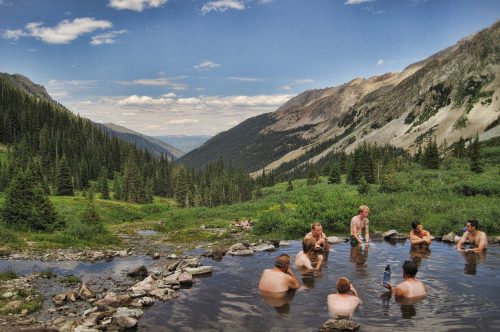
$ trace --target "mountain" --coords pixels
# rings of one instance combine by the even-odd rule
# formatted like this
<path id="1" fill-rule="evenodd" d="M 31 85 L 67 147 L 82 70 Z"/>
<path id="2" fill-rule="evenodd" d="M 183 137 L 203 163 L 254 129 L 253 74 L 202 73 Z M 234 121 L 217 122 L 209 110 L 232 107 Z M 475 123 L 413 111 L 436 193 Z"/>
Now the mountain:
<path id="1" fill-rule="evenodd" d="M 351 151 L 363 142 L 394 145 L 415 152 L 419 145 L 435 136 L 438 144 L 455 142 L 462 137 L 467 138 L 479 134 L 482 138 L 500 136 L 499 120 L 500 110 L 500 20 L 489 28 L 467 37 L 456 44 L 408 67 L 399 73 L 388 73 L 366 79 L 358 78 L 336 87 L 306 91 L 291 99 L 275 111 L 251 118 L 230 129 L 215 136 L 200 147 L 186 154 L 179 161 L 191 166 L 199 167 L 209 161 L 222 157 L 227 162 L 244 167 L 251 172 L 258 172 L 262 169 L 274 169 L 288 162 L 316 162 L 328 153 L 336 151 Z"/>
<path id="2" fill-rule="evenodd" d="M 156 136 L 154 137 L 164 142 L 176 147 L 182 151 L 187 153 L 199 147 L 209 140 L 213 136 L 205 135 L 191 135 L 193 136 L 185 135 L 166 135 L 162 136 Z"/>
<path id="3" fill-rule="evenodd" d="M 15 87 L 27 93 L 32 96 L 40 98 L 47 101 L 56 103 L 50 96 L 47 92 L 44 86 L 33 83 L 31 80 L 24 76 L 19 74 L 15 74 L 11 75 L 7 73 L 0 73 L 0 76 L 8 81 Z"/>
<path id="4" fill-rule="evenodd" d="M 171 145 L 166 143 L 159 139 L 141 134 L 133 131 L 129 129 L 112 123 L 108 123 L 106 124 L 97 124 L 110 135 L 116 137 L 134 144 L 140 149 L 149 151 L 158 156 L 165 155 L 171 160 L 175 160 L 185 153 Z"/>

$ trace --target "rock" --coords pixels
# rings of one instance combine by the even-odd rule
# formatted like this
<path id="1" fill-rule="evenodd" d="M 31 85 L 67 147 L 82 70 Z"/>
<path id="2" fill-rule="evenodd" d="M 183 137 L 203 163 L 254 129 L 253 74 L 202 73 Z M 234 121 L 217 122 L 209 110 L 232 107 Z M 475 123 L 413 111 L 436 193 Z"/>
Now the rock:
<path id="1" fill-rule="evenodd" d="M 276 248 L 278 248 L 280 245 L 280 240 L 270 240 L 269 242 Z"/>
<path id="2" fill-rule="evenodd" d="M 177 260 L 179 261 L 176 261 L 169 265 L 167 268 L 168 271 L 175 271 L 180 263 L 181 263 L 181 260 Z"/>
<path id="3" fill-rule="evenodd" d="M 60 306 L 64 304 L 66 301 L 66 293 L 62 294 L 58 294 L 54 296 L 52 300 L 53 302 L 56 306 Z"/>
<path id="4" fill-rule="evenodd" d="M 390 230 L 383 233 L 382 236 L 384 239 L 393 237 L 394 236 L 397 234 L 397 231 L 393 229 L 394 230 Z"/>
<path id="5" fill-rule="evenodd" d="M 121 250 L 123 251 L 119 251 L 115 252 L 115 256 L 123 257 L 127 257 L 128 256 L 128 252 L 125 250 Z"/>
<path id="6" fill-rule="evenodd" d="M 133 291 L 129 291 L 128 294 L 132 299 L 138 298 L 147 295 L 147 292 L 144 290 L 135 290 Z"/>
<path id="7" fill-rule="evenodd" d="M 280 241 L 280 245 L 281 247 L 286 246 L 290 246 L 290 243 L 286 241 Z"/>
<path id="8" fill-rule="evenodd" d="M 235 243 L 237 244 L 233 244 L 229 249 L 229 251 L 233 251 L 246 250 L 248 249 L 248 246 L 246 246 L 242 243 Z"/>
<path id="9" fill-rule="evenodd" d="M 254 254 L 253 250 L 251 249 L 245 249 L 247 250 L 230 251 L 228 251 L 228 254 L 235 256 L 249 256 Z"/>
<path id="10" fill-rule="evenodd" d="M 137 319 L 141 317 L 142 317 L 143 313 L 144 313 L 142 309 L 135 309 L 124 307 L 119 307 L 114 314 L 113 317 L 123 316 L 136 318 Z"/>
<path id="11" fill-rule="evenodd" d="M 160 258 L 160 253 L 156 252 L 152 255 L 153 260 L 156 260 Z"/>
<path id="12" fill-rule="evenodd" d="M 178 278 L 177 278 L 181 286 L 191 286 L 193 282 L 193 279 L 192 274 L 185 272 L 183 272 L 179 274 Z"/>
<path id="13" fill-rule="evenodd" d="M 77 297 L 77 293 L 73 291 L 68 291 L 66 294 L 66 299 L 67 301 L 76 302 Z"/>
<path id="14" fill-rule="evenodd" d="M 60 325 L 59 330 L 62 332 L 70 332 L 74 330 L 77 326 L 77 324 L 74 320 L 70 320 L 66 322 L 61 326 Z M 61 324 L 56 324 L 59 325 Z"/>
<path id="15" fill-rule="evenodd" d="M 177 297 L 176 292 L 167 288 L 163 288 L 161 289 L 156 289 L 149 292 L 150 295 L 155 297 L 163 301 L 167 301 L 173 299 Z"/>
<path id="16" fill-rule="evenodd" d="M 9 311 L 18 309 L 22 304 L 22 301 L 18 300 L 14 301 L 11 301 L 4 305 L 1 309 L 1 311 Z"/>
<path id="17" fill-rule="evenodd" d="M 455 243 L 459 242 L 461 238 L 460 236 L 456 235 L 455 234 L 454 241 Z"/>
<path id="18" fill-rule="evenodd" d="M 88 299 L 93 298 L 95 297 L 95 293 L 92 289 L 91 291 L 90 287 L 84 282 L 83 281 L 78 292 L 78 297 L 84 299 Z"/>
<path id="19" fill-rule="evenodd" d="M 269 244 L 263 244 L 252 248 L 253 250 L 257 252 L 268 251 L 275 251 L 276 249 L 277 248 L 273 245 Z"/>
<path id="20" fill-rule="evenodd" d="M 185 268 L 184 271 L 192 275 L 197 275 L 201 274 L 210 273 L 212 272 L 212 266 L 199 266 L 201 267 L 193 268 Z"/>
<path id="21" fill-rule="evenodd" d="M 17 294 L 9 291 L 7 292 L 3 294 L 2 293 L 2 298 L 7 299 L 11 298 Z"/>
<path id="22" fill-rule="evenodd" d="M 86 326 L 82 325 L 79 325 L 72 331 L 77 332 L 101 332 L 98 329 L 94 328 L 90 328 Z"/>
<path id="23" fill-rule="evenodd" d="M 319 331 L 323 332 L 332 331 L 352 331 L 356 330 L 360 328 L 360 324 L 357 323 L 351 320 L 341 319 L 330 319 L 324 323 L 322 327 L 320 327 Z"/>
<path id="24" fill-rule="evenodd" d="M 119 326 L 125 328 L 131 328 L 137 325 L 137 319 L 130 317 L 123 316 L 119 316 L 114 318 L 114 322 Z"/>
<path id="25" fill-rule="evenodd" d="M 165 287 L 168 285 L 177 285 L 181 283 L 178 281 L 178 277 L 180 274 L 180 272 L 177 272 L 162 279 L 157 282 L 158 287 Z"/>
<path id="26" fill-rule="evenodd" d="M 341 243 L 345 242 L 345 238 L 333 236 L 331 236 L 327 238 L 328 243 L 333 244 L 337 243 Z"/>
<path id="27" fill-rule="evenodd" d="M 149 276 L 142 281 L 134 285 L 130 288 L 130 290 L 135 291 L 149 291 L 153 289 L 154 287 L 153 283 L 155 281 L 152 276 Z"/>
<path id="28" fill-rule="evenodd" d="M 134 308 L 141 308 L 146 307 L 151 305 L 155 302 L 154 298 L 149 297 L 145 296 L 147 297 L 138 298 L 134 299 L 131 303 L 130 306 Z"/>
<path id="29" fill-rule="evenodd" d="M 169 259 L 177 259 L 178 256 L 175 254 L 170 254 L 170 255 L 166 257 Z"/>
<path id="30" fill-rule="evenodd" d="M 149 275 L 148 272 L 148 271 L 145 265 L 143 265 L 141 266 L 136 268 L 127 273 L 127 276 L 132 277 L 138 277 L 145 278 Z"/>
<path id="31" fill-rule="evenodd" d="M 104 298 L 100 300 L 94 302 L 94 305 L 100 308 L 100 309 L 115 308 L 122 306 L 126 304 L 130 303 L 131 299 L 129 295 L 127 294 L 120 294 L 118 295 L 112 292 L 108 292 Z"/>
<path id="32" fill-rule="evenodd" d="M 442 241 L 444 242 L 453 243 L 455 242 L 455 234 L 452 232 L 451 232 L 447 234 L 442 237 Z"/>

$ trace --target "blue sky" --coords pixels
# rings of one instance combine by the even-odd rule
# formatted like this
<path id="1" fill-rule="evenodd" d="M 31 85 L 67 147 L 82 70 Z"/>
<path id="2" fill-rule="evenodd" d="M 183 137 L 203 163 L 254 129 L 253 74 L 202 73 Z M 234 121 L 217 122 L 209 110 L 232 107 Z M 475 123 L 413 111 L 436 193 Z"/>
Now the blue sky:
<path id="1" fill-rule="evenodd" d="M 229 128 L 249 117 L 275 110 L 290 98 L 305 90 L 335 86 L 359 77 L 365 77 L 403 70 L 407 65 L 423 59 L 492 24 L 500 18 L 500 0 L 494 0 L 178 0 L 0 0 L 0 72 L 20 73 L 45 86 L 53 97 L 74 112 L 98 122 L 112 122 L 149 135 L 187 134 L 213 134 Z"/>

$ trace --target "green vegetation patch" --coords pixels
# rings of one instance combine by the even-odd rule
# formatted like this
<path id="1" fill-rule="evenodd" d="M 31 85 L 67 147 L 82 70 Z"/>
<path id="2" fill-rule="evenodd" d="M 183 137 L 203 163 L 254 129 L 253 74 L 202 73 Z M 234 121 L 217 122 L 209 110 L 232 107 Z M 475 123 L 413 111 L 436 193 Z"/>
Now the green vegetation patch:
<path id="1" fill-rule="evenodd" d="M 7 269 L 9 270 L 1 271 L 0 274 L 0 281 L 3 281 L 10 280 L 18 278 L 18 277 L 15 271 L 11 269 Z"/>

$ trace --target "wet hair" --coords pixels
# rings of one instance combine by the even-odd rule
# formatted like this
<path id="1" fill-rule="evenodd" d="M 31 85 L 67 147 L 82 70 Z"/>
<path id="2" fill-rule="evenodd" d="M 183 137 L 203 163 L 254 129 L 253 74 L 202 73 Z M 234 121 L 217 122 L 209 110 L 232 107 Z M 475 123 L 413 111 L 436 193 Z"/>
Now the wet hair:
<path id="1" fill-rule="evenodd" d="M 479 224 L 477 220 L 471 219 L 473 220 L 468 220 L 467 223 L 471 223 L 469 224 L 477 230 L 479 229 Z"/>
<path id="2" fill-rule="evenodd" d="M 413 230 L 417 230 L 416 229 L 421 223 L 419 221 L 415 221 L 411 223 L 411 226 Z"/>
<path id="3" fill-rule="evenodd" d="M 286 254 L 281 254 L 283 255 L 278 256 L 276 260 L 274 265 L 279 268 L 282 269 L 283 269 L 289 265 L 290 263 L 290 256 Z"/>
<path id="4" fill-rule="evenodd" d="M 404 274 L 411 278 L 414 278 L 418 271 L 417 264 L 416 266 L 415 262 L 407 260 L 407 261 L 404 262 L 403 266 L 403 270 Z"/>
<path id="5" fill-rule="evenodd" d="M 302 241 L 302 246 L 304 254 L 305 253 L 311 252 L 313 251 L 315 247 L 316 241 L 315 239 L 311 237 L 308 237 Z"/>
<path id="6" fill-rule="evenodd" d="M 363 212 L 365 209 L 369 211 L 370 210 L 368 206 L 364 205 L 362 205 L 358 208 L 358 212 L 359 214 Z"/>
<path id="7" fill-rule="evenodd" d="M 344 294 L 350 291 L 350 287 L 351 283 L 349 279 L 345 277 L 342 277 L 338 279 L 336 283 L 336 288 L 339 294 Z"/>
<path id="8" fill-rule="evenodd" d="M 320 222 L 314 222 L 311 226 L 311 230 L 312 230 L 316 229 L 314 228 L 318 226 L 322 227 L 322 226 Z"/>

